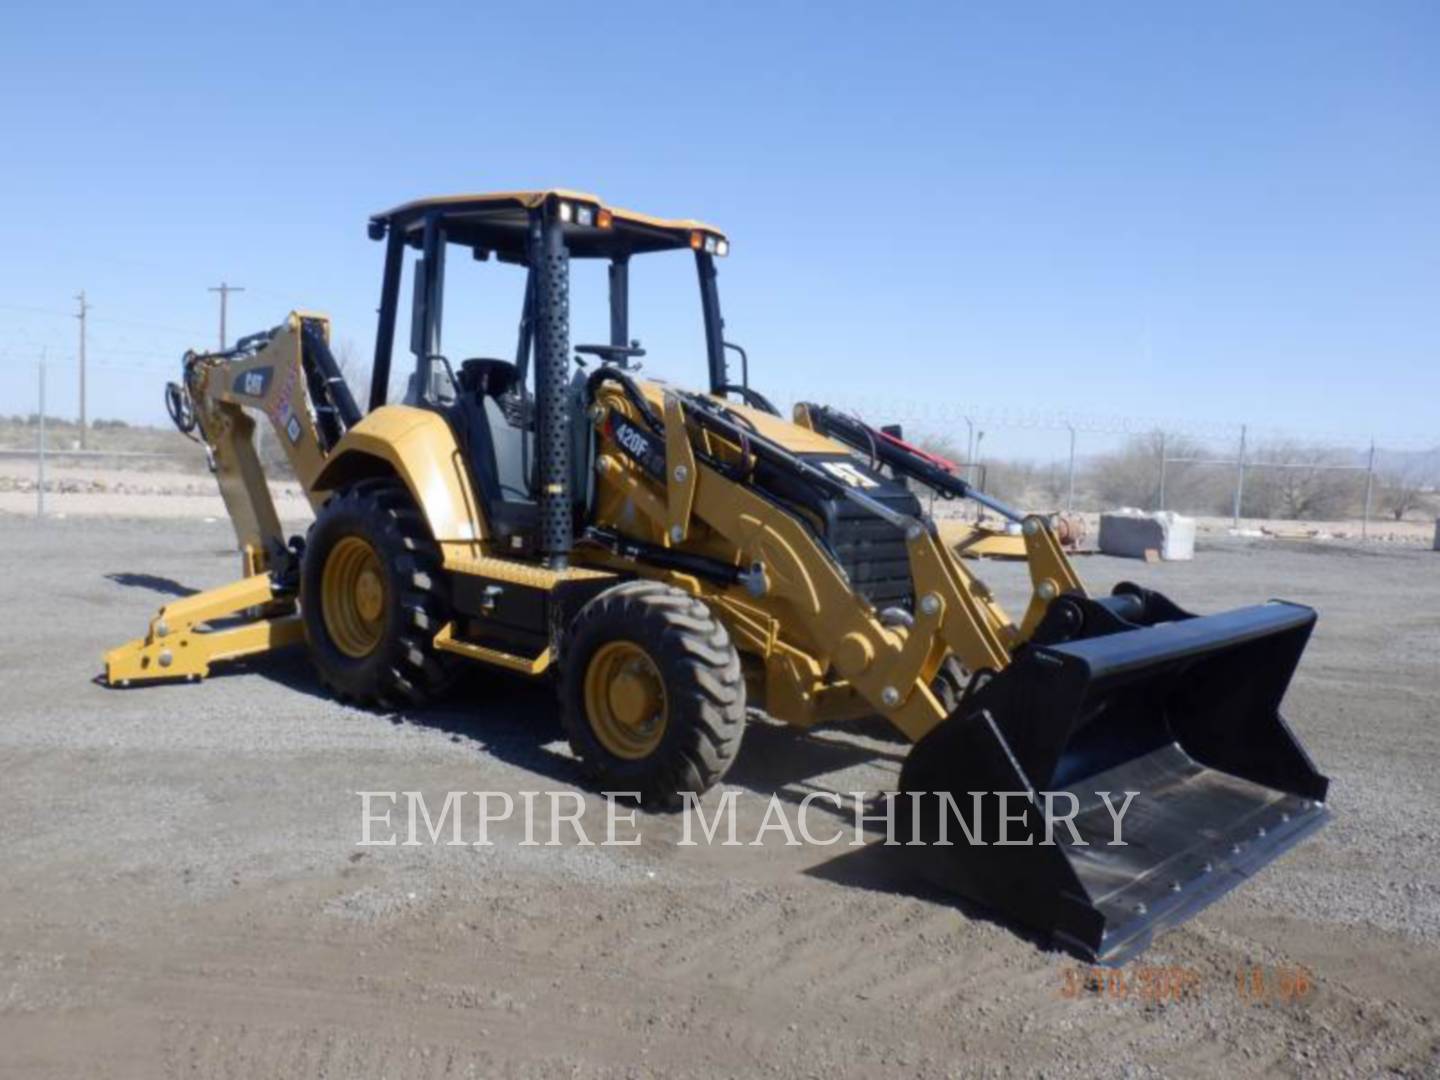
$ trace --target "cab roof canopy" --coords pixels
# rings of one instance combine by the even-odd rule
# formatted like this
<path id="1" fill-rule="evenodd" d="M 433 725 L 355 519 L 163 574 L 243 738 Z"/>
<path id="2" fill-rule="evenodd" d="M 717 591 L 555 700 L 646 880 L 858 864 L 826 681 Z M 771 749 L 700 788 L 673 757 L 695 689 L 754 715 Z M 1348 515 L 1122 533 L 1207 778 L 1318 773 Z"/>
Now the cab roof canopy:
<path id="1" fill-rule="evenodd" d="M 729 246 L 721 230 L 691 219 L 665 219 L 610 206 L 592 194 L 561 189 L 441 196 L 415 200 L 371 217 L 371 237 L 379 239 L 387 229 L 402 231 L 409 245 L 420 247 L 427 217 L 439 213 L 447 241 L 472 247 L 481 253 L 493 253 L 508 261 L 524 261 L 530 211 L 551 203 L 561 216 L 567 247 L 574 258 L 610 258 L 696 246 L 691 239 L 696 232 Z"/>

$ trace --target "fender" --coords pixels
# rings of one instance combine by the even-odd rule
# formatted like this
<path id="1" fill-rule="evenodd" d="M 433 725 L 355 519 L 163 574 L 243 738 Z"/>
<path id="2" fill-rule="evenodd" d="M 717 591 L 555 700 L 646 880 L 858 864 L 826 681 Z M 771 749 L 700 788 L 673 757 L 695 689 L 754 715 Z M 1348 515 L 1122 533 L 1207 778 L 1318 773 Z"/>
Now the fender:
<path id="1" fill-rule="evenodd" d="M 313 484 L 314 490 L 327 495 L 361 478 L 394 473 L 406 484 L 437 542 L 476 542 L 488 539 L 485 523 L 460 450 L 448 423 L 434 412 L 403 405 L 385 405 L 369 413 L 339 440 Z"/>

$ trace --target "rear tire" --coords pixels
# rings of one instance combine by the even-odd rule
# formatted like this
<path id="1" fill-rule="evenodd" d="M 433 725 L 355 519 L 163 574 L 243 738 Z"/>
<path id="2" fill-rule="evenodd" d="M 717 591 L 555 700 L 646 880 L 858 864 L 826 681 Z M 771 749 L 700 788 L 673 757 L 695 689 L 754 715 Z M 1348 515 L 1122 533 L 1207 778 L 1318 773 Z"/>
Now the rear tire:
<path id="1" fill-rule="evenodd" d="M 321 509 L 307 539 L 301 571 L 301 610 L 311 657 L 323 684 L 341 700 L 367 706 L 416 707 L 442 694 L 451 684 L 455 661 L 433 649 L 432 638 L 450 616 L 439 551 L 408 490 L 399 480 L 388 479 L 364 480 L 336 494 Z"/>
<path id="2" fill-rule="evenodd" d="M 722 778 L 738 754 L 745 722 L 745 686 L 738 655 L 725 628 L 702 601 L 675 587 L 641 580 L 616 586 L 594 598 L 579 612 L 567 638 L 560 689 L 563 721 L 572 748 L 588 774 L 608 791 L 636 791 L 645 805 L 675 808 L 687 793 L 702 794 Z"/>

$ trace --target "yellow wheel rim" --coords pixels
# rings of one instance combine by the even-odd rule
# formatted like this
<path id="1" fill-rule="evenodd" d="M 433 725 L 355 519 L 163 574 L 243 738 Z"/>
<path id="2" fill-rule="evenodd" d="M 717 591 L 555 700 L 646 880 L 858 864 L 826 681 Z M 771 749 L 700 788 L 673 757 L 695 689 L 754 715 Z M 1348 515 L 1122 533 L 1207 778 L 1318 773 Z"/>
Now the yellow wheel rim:
<path id="1" fill-rule="evenodd" d="M 353 658 L 363 658 L 374 651 L 382 639 L 386 613 L 388 609 L 386 584 L 380 558 L 372 545 L 362 537 L 348 536 L 341 539 L 330 552 L 324 564 L 321 586 L 321 605 L 324 625 L 332 641 L 341 652 Z"/>
<path id="2" fill-rule="evenodd" d="M 644 649 L 630 641 L 612 641 L 602 646 L 591 658 L 584 678 L 584 697 L 587 717 L 594 733 L 606 750 L 618 757 L 630 760 L 643 759 L 655 751 L 664 736 L 668 713 L 665 688 L 657 665 Z"/>

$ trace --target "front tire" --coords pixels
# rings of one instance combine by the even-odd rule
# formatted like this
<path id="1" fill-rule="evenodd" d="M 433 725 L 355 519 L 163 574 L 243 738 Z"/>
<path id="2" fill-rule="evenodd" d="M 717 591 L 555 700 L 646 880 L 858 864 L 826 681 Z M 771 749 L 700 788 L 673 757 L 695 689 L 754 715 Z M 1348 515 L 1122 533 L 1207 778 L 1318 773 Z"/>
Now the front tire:
<path id="1" fill-rule="evenodd" d="M 739 657 L 725 628 L 702 601 L 675 587 L 641 580 L 616 586 L 595 597 L 579 613 L 567 639 L 561 688 L 562 717 L 572 748 L 589 775 L 608 791 L 638 791 L 643 804 L 672 808 L 680 804 L 685 793 L 702 794 L 722 778 L 738 754 L 745 721 L 745 687 Z"/>
<path id="2" fill-rule="evenodd" d="M 301 610 L 311 657 L 324 685 L 341 700 L 374 707 L 405 707 L 421 705 L 442 693 L 449 685 L 453 662 L 433 648 L 432 639 L 448 617 L 448 602 L 443 590 L 439 551 L 408 491 L 397 479 L 364 480 L 332 497 L 320 511 L 307 539 L 301 571 Z"/>

